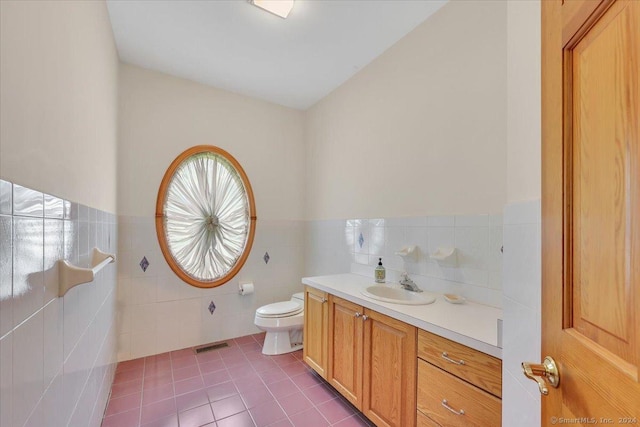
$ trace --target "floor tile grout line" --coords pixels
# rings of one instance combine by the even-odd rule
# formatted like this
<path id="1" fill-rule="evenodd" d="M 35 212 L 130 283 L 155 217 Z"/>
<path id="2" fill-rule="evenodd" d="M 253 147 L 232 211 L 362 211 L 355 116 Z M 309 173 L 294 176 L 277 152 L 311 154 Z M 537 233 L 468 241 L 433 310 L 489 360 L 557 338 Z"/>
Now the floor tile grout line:
<path id="1" fill-rule="evenodd" d="M 175 406 L 175 410 L 176 420 L 179 427 L 180 423 L 179 411 L 177 407 L 176 393 L 176 389 L 175 384 L 176 383 L 175 378 L 173 366 L 174 360 L 173 353 L 169 351 L 169 356 L 171 367 L 172 385 L 173 395 L 172 397 L 174 401 Z M 200 372 L 199 367 L 198 368 L 198 372 Z M 197 358 L 196 360 L 196 365 L 197 363 Z"/>
<path id="2" fill-rule="evenodd" d="M 273 393 L 262 377 L 260 377 L 260 379 L 263 383 L 267 389 L 267 391 L 271 394 L 274 399 L 274 400 L 278 405 L 282 411 L 285 415 L 286 419 L 293 425 L 295 425 L 292 420 L 291 420 L 289 415 L 284 409 L 279 401 Z M 302 390 L 296 383 L 292 381 L 288 374 L 285 373 L 288 380 L 291 381 L 294 386 L 299 391 L 297 392 L 303 395 L 303 396 L 309 400 Z M 282 370 L 282 367 L 278 365 L 278 369 Z M 315 408 L 315 404 L 312 403 L 314 402 L 310 402 L 314 405 L 313 408 Z M 288 396 L 284 396 L 286 397 L 290 396 L 289 394 Z M 293 394 L 294 393 L 290 394 L 293 395 Z M 299 411 L 302 412 L 304 411 Z"/>
<path id="3" fill-rule="evenodd" d="M 138 426 L 142 426 L 142 409 L 144 398 L 144 391 L 145 379 L 146 369 L 147 359 L 145 356 L 144 361 L 142 368 L 142 388 L 141 392 L 139 409 L 138 422 Z"/>
<path id="4" fill-rule="evenodd" d="M 322 380 L 313 385 L 304 388 L 293 379 L 306 374 L 314 375 L 308 368 L 295 374 L 287 371 L 286 367 L 300 362 L 304 366 L 303 360 L 293 355 L 293 359 L 289 363 L 279 364 L 275 362 L 273 367 L 269 369 L 277 369 L 283 371 L 285 375 L 277 381 L 270 382 L 271 385 L 279 381 L 289 380 L 294 386 L 294 391 L 283 398 L 295 395 L 301 396 L 310 402 L 311 406 L 305 410 L 294 413 L 290 416 L 284 409 L 284 408 L 265 380 L 256 369 L 252 362 L 260 361 L 260 359 L 249 358 L 254 351 L 246 351 L 242 349 L 242 345 L 253 344 L 245 342 L 242 344 L 234 340 L 235 345 L 241 350 L 242 355 L 251 368 L 251 373 L 257 375 L 257 379 L 266 389 L 268 396 L 274 401 L 285 417 L 276 422 L 288 421 L 293 424 L 291 417 L 308 410 L 315 409 L 330 426 L 335 425 L 351 417 L 358 417 L 359 421 L 367 423 L 359 411 L 353 409 L 352 405 L 347 406 L 352 410 L 347 414 L 333 423 L 329 422 L 319 406 L 327 404 L 327 402 L 335 401 L 335 404 L 340 405 L 345 402 L 340 401 L 340 397 L 333 392 L 333 397 L 317 404 L 310 399 L 303 391 L 309 388 L 330 385 L 326 381 Z M 195 365 L 198 370 L 198 374 L 197 378 L 201 378 L 202 386 L 197 390 L 206 390 L 210 388 L 204 385 L 204 374 L 200 364 L 220 360 L 223 368 L 212 372 L 218 372 L 224 370 L 229 380 L 210 386 L 212 387 L 230 381 L 235 389 L 234 395 L 239 396 L 245 409 L 216 421 L 212 406 L 212 403 L 207 392 L 207 401 L 210 406 L 215 422 L 246 412 L 254 424 L 257 424 L 255 419 L 247 405 L 242 397 L 242 393 L 235 383 L 246 376 L 235 377 L 230 370 L 240 365 L 236 364 L 231 366 L 226 363 L 223 356 L 218 358 L 209 360 L 202 362 L 196 356 Z M 169 357 L 171 372 L 171 377 L 174 403 L 177 402 L 176 391 L 176 379 L 174 375 L 174 361 L 180 358 L 171 357 L 171 352 L 169 352 Z M 142 377 L 142 387 L 140 407 L 140 412 L 142 407 L 142 402 L 149 363 L 148 357 L 144 357 L 144 362 L 141 368 L 143 372 Z M 252 336 L 253 342 L 260 344 L 255 336 Z M 141 425 L 142 412 L 139 413 L 139 425 Z M 175 415 L 178 417 L 180 412 L 176 405 L 176 411 Z M 265 358 L 265 360 L 274 360 L 269 358 Z M 225 359 L 232 359 L 228 357 Z"/>

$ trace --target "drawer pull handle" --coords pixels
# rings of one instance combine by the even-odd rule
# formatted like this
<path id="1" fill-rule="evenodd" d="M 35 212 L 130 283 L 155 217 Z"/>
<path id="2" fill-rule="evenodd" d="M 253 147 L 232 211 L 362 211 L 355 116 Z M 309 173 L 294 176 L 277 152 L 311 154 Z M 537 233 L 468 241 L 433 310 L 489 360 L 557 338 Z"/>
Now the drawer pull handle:
<path id="1" fill-rule="evenodd" d="M 357 318 L 361 317 L 363 315 L 359 312 L 355 312 L 354 317 Z"/>
<path id="2" fill-rule="evenodd" d="M 447 352 L 443 352 L 441 356 L 442 356 L 442 358 L 448 361 L 457 365 L 465 365 L 465 364 L 464 360 L 460 359 L 462 360 L 457 361 L 450 358 Z"/>
<path id="3" fill-rule="evenodd" d="M 369 319 L 369 316 L 365 315 L 362 316 L 363 321 L 365 321 Z"/>
<path id="4" fill-rule="evenodd" d="M 457 411 L 448 405 L 448 403 L 446 399 L 443 399 L 441 403 L 442 406 L 451 412 L 457 415 L 465 415 L 465 411 L 462 409 L 459 411 Z"/>
<path id="5" fill-rule="evenodd" d="M 323 297 L 322 296 L 321 303 L 326 303 L 328 301 L 327 298 Z"/>

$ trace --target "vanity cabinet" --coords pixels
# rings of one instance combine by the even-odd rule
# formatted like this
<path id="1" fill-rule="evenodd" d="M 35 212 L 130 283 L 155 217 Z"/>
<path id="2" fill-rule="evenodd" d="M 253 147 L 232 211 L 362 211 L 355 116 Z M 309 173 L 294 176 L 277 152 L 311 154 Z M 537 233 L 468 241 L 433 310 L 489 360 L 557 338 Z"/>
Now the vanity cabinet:
<path id="1" fill-rule="evenodd" d="M 303 360 L 321 376 L 326 379 L 327 375 L 328 351 L 327 343 L 328 337 L 328 294 L 319 290 L 306 286 L 304 295 L 305 305 L 305 313 L 303 335 Z"/>
<path id="2" fill-rule="evenodd" d="M 378 426 L 395 426 L 402 427 L 415 425 L 416 389 L 416 328 L 412 326 L 330 294 L 329 299 L 328 381 L 368 418 Z"/>
<path id="3" fill-rule="evenodd" d="M 460 426 L 497 427 L 501 425 L 501 411 L 502 363 L 499 359 L 416 327 L 332 294 L 307 286 L 305 292 L 304 361 L 357 408 L 377 427 L 433 427 Z"/>
<path id="4" fill-rule="evenodd" d="M 425 331 L 418 331 L 418 381 L 417 392 L 418 426 L 501 426 L 501 380 L 502 364 L 501 360 Z"/>

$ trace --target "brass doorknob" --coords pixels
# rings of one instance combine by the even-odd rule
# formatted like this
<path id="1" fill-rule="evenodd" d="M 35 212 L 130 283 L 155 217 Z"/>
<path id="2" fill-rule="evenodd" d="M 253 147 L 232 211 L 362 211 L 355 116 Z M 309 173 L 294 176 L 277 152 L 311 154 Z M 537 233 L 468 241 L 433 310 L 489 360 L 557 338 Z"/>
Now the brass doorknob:
<path id="1" fill-rule="evenodd" d="M 535 364 L 528 362 L 521 362 L 522 369 L 525 376 L 537 382 L 541 395 L 548 395 L 548 389 L 545 383 L 549 383 L 552 387 L 556 388 L 559 386 L 560 376 L 556 363 L 552 357 L 546 356 L 542 364 Z"/>

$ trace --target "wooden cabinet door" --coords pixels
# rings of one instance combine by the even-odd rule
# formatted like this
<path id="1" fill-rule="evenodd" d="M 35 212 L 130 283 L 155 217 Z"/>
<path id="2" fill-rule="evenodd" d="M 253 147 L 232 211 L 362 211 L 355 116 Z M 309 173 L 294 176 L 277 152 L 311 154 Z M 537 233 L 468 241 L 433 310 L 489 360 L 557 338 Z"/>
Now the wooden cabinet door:
<path id="1" fill-rule="evenodd" d="M 558 388 L 548 387 L 548 395 L 542 397 L 542 422 L 545 426 L 561 418 L 593 419 L 598 423 L 640 423 L 640 233 L 640 1 L 624 0 L 555 0 L 542 3 L 542 356 L 552 356 L 557 362 L 560 377 Z"/>
<path id="2" fill-rule="evenodd" d="M 387 426 L 404 427 L 416 426 L 416 366 L 417 362 L 416 351 L 417 331 L 415 327 L 365 308 L 364 327 L 364 356 L 362 412 L 379 427 Z"/>
<path id="3" fill-rule="evenodd" d="M 361 409 L 362 383 L 363 339 L 363 308 L 353 303 L 331 295 L 329 303 L 329 363 L 327 380 L 346 398 L 357 408 Z"/>
<path id="4" fill-rule="evenodd" d="M 303 338 L 303 360 L 320 375 L 326 379 L 327 362 L 328 348 L 327 344 L 328 336 L 328 301 L 326 293 L 310 287 L 305 287 L 305 308 Z"/>

